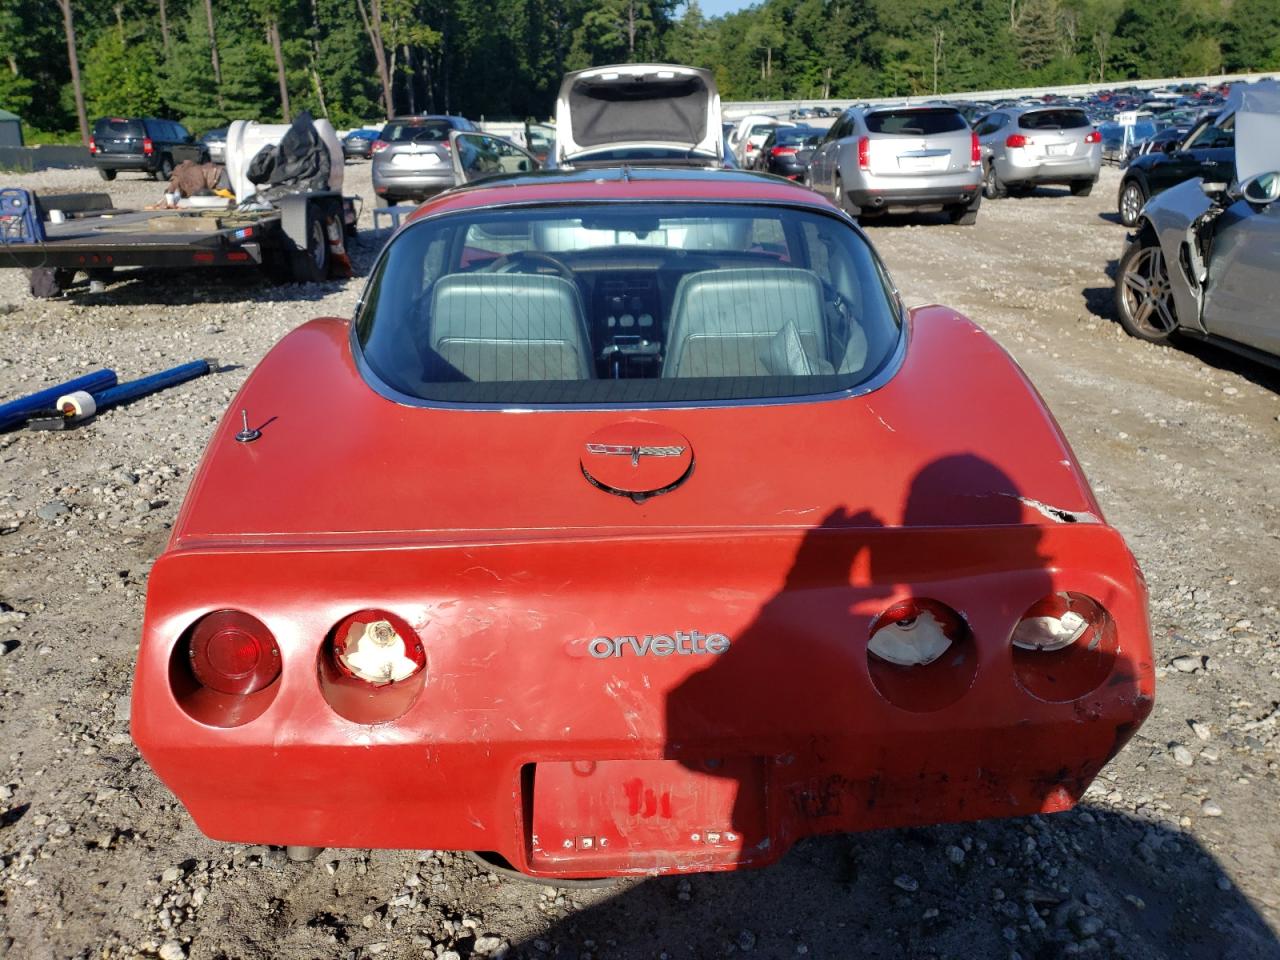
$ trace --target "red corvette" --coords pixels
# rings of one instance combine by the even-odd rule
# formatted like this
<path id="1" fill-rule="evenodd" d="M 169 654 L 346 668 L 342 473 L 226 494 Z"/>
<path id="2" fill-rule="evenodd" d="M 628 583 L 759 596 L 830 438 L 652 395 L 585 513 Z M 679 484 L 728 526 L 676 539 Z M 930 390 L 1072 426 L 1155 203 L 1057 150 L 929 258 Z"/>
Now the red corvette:
<path id="1" fill-rule="evenodd" d="M 211 838 L 303 846 L 481 850 L 529 875 L 551 878 L 720 870 L 768 864 L 806 835 L 1066 810 L 1151 711 L 1154 688 L 1144 582 L 1121 536 L 1107 524 L 1063 435 L 1023 373 L 979 327 L 943 306 L 905 311 L 882 263 L 855 224 L 815 193 L 773 178 L 732 172 L 620 167 L 503 177 L 449 192 L 423 207 L 384 249 L 353 319 L 316 319 L 290 334 L 258 365 L 218 428 L 150 583 L 131 727 L 141 752 Z"/>

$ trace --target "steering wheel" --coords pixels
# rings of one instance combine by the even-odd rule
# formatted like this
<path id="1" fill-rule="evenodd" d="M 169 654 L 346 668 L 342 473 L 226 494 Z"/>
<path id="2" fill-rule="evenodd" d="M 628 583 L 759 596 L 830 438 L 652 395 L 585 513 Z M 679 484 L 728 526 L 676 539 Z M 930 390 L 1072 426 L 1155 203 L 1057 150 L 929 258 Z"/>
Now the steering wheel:
<path id="1" fill-rule="evenodd" d="M 546 253 L 525 250 L 504 254 L 487 267 L 485 272 L 500 273 L 537 272 L 536 270 L 521 269 L 531 265 L 530 261 L 549 265 L 563 278 L 576 285 L 576 278 L 572 270 L 560 260 Z"/>

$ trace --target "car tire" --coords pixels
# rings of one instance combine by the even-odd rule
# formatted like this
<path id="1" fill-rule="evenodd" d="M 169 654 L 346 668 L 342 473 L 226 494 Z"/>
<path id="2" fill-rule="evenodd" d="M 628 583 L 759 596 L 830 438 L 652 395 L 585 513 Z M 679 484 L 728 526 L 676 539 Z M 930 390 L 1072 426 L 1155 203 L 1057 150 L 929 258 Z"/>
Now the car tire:
<path id="1" fill-rule="evenodd" d="M 1087 181 L 1076 181 L 1069 184 L 1070 194 L 1075 197 L 1086 197 L 1090 195 L 1093 187 L 1093 180 Z"/>
<path id="2" fill-rule="evenodd" d="M 1154 343 L 1167 343 L 1177 330 L 1178 324 L 1165 257 L 1157 240 L 1147 231 L 1138 240 L 1130 244 L 1121 257 L 1116 273 L 1115 303 L 1120 322 L 1125 331 L 1136 338 Z"/>
<path id="3" fill-rule="evenodd" d="M 330 250 L 323 215 L 314 207 L 308 211 L 306 228 L 307 244 L 306 249 L 296 249 L 290 255 L 290 273 L 293 280 L 300 283 L 320 282 L 328 279 L 330 264 Z"/>
<path id="4" fill-rule="evenodd" d="M 948 214 L 950 221 L 953 225 L 970 226 L 975 225 L 982 197 L 980 196 L 968 204 L 961 204 L 948 208 Z"/>
<path id="5" fill-rule="evenodd" d="M 172 160 L 167 154 L 161 157 L 159 166 L 156 173 L 156 179 L 167 182 L 171 177 L 173 173 L 174 167 Z"/>
<path id="6" fill-rule="evenodd" d="M 113 169 L 101 168 L 97 169 L 100 176 L 104 181 L 114 181 L 118 172 Z"/>
<path id="7" fill-rule="evenodd" d="M 990 200 L 1003 198 L 1007 193 L 1005 185 L 998 175 L 993 163 L 988 163 L 985 170 L 982 191 L 985 198 Z"/>
<path id="8" fill-rule="evenodd" d="M 1120 221 L 1127 227 L 1131 228 L 1137 225 L 1142 210 L 1147 200 L 1146 192 L 1140 182 L 1135 179 L 1130 179 L 1123 182 L 1118 195 L 1117 204 Z"/>
<path id="9" fill-rule="evenodd" d="M 839 173 L 837 173 L 834 181 L 833 194 L 832 198 L 836 206 L 848 213 L 852 218 L 857 219 L 861 214 L 861 209 L 857 206 L 849 203 L 843 187 L 842 179 Z"/>

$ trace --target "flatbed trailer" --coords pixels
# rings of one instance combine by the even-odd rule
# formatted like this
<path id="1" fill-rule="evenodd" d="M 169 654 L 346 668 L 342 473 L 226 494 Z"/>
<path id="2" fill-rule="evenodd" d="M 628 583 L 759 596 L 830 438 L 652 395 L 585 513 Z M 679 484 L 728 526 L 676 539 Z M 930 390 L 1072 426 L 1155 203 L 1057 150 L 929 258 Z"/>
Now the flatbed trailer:
<path id="1" fill-rule="evenodd" d="M 357 212 L 353 199 L 331 191 L 286 195 L 271 209 L 256 211 L 191 207 L 179 209 L 116 209 L 106 193 L 38 196 L 24 190 L 0 189 L 0 266 L 29 270 L 33 296 L 55 296 L 71 283 L 77 270 L 99 278 L 120 267 L 185 268 L 210 267 L 266 267 L 272 275 L 287 281 L 311 282 L 325 279 L 346 265 L 344 238 L 354 235 Z"/>

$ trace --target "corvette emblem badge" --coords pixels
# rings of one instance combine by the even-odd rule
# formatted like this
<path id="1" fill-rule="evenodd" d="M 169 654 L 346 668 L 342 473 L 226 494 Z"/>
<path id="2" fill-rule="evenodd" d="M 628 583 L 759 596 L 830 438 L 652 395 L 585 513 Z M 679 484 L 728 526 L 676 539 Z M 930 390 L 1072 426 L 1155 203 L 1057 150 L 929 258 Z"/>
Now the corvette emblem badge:
<path id="1" fill-rule="evenodd" d="M 602 443 L 586 443 L 588 453 L 596 455 L 619 456 L 629 456 L 633 467 L 639 466 L 640 457 L 679 457 L 684 453 L 685 447 L 681 446 L 667 446 L 637 445 Z"/>

